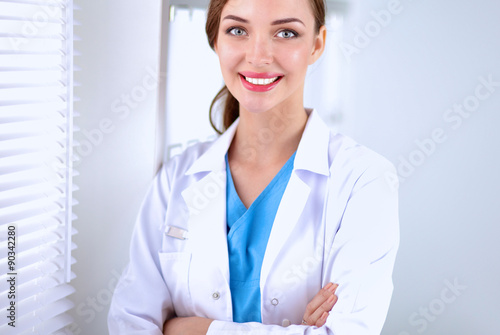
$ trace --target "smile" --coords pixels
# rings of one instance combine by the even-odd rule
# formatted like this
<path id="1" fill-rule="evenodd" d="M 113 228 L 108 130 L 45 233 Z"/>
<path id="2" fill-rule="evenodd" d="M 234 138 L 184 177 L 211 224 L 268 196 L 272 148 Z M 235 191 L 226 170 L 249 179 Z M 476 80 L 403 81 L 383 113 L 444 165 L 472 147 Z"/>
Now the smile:
<path id="1" fill-rule="evenodd" d="M 256 92 L 266 92 L 271 90 L 277 86 L 284 76 L 278 73 L 261 73 L 247 72 L 238 73 L 242 83 L 245 88 L 251 91 Z"/>

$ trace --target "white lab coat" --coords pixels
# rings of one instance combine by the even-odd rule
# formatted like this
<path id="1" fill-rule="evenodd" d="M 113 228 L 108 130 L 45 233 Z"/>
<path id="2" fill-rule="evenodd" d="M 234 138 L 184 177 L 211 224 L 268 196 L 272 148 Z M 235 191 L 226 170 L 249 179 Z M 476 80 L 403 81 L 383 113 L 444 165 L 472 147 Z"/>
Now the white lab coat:
<path id="1" fill-rule="evenodd" d="M 315 111 L 307 110 L 309 117 L 296 154 L 293 171 L 276 215 L 262 264 L 260 281 L 262 323 L 233 323 L 229 275 L 226 221 L 226 175 L 224 158 L 237 127 L 239 119 L 215 141 L 194 145 L 165 165 L 155 179 L 143 203 L 131 241 L 130 262 L 115 290 L 108 318 L 110 334 L 161 334 L 164 321 L 175 316 L 199 316 L 214 319 L 207 334 L 324 334 L 349 335 L 380 334 L 388 309 L 392 292 L 392 272 L 399 241 L 397 180 L 393 165 L 383 157 L 342 135 L 331 133 Z M 338 300 L 322 328 L 300 325 L 307 304 L 321 288 L 329 282 L 338 283 Z M 171 226 L 187 231 L 185 239 L 169 236 Z"/>

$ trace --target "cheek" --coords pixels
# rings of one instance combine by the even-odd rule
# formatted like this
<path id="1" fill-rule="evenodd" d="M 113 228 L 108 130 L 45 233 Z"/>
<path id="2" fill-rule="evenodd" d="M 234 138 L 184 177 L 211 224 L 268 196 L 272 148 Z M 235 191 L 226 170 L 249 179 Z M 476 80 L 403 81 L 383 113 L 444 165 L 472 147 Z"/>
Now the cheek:
<path id="1" fill-rule="evenodd" d="M 281 61 L 281 65 L 286 69 L 292 72 L 297 72 L 299 73 L 306 72 L 308 65 L 310 50 L 303 48 L 286 48 L 288 49 L 283 49 L 279 51 L 279 57 Z"/>
<path id="2" fill-rule="evenodd" d="M 230 70 L 238 64 L 241 58 L 242 53 L 239 49 L 225 43 L 218 49 L 218 55 L 221 68 L 223 72 Z"/>

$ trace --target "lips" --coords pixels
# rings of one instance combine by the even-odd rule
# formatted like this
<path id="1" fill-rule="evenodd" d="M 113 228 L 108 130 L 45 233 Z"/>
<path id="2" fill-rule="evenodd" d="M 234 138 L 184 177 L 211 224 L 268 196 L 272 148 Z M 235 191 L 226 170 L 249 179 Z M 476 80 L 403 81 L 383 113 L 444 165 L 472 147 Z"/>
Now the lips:
<path id="1" fill-rule="evenodd" d="M 283 77 L 283 75 L 278 73 L 266 73 L 244 72 L 239 73 L 241 81 L 244 87 L 252 91 L 257 92 L 266 92 L 271 90 L 276 87 Z"/>

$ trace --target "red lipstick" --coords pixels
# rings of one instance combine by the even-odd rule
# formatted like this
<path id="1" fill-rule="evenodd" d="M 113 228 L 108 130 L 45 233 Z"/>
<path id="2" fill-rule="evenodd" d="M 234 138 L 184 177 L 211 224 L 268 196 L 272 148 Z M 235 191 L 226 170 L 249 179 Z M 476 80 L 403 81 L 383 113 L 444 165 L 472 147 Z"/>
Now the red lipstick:
<path id="1" fill-rule="evenodd" d="M 245 71 L 239 73 L 241 82 L 242 82 L 243 86 L 249 90 L 256 92 L 266 92 L 271 90 L 276 87 L 283 77 L 283 75 L 279 73 L 263 73 L 249 72 Z M 245 79 L 245 77 L 255 79 L 268 79 L 277 78 L 276 80 L 268 84 L 259 84 L 250 82 Z"/>

